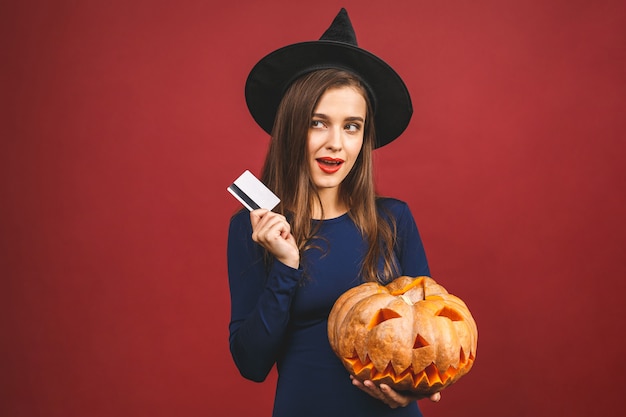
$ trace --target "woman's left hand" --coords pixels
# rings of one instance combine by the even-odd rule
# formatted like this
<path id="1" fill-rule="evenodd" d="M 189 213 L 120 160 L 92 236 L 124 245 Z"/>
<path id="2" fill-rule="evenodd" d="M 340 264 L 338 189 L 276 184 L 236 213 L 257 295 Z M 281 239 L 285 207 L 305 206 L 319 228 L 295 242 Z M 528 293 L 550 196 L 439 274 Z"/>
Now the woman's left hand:
<path id="1" fill-rule="evenodd" d="M 402 394 L 394 390 L 386 384 L 380 384 L 380 386 L 376 386 L 372 381 L 368 380 L 362 382 L 350 375 L 353 385 L 357 387 L 371 396 L 382 401 L 391 408 L 405 407 L 414 401 L 424 398 L 424 397 Z M 427 398 L 434 402 L 438 402 L 441 398 L 441 394 L 438 392 Z"/>

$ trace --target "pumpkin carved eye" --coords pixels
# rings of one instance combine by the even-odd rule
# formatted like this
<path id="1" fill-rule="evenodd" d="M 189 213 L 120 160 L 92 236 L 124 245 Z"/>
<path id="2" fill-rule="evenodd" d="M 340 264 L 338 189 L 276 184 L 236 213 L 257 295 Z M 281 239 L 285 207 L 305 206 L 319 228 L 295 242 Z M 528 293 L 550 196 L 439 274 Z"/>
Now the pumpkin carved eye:
<path id="1" fill-rule="evenodd" d="M 462 315 L 455 310 L 452 309 L 448 307 L 443 307 L 440 311 L 436 313 L 436 316 L 446 317 L 452 321 L 460 321 L 463 319 Z"/>
<path id="2" fill-rule="evenodd" d="M 373 318 L 368 327 L 370 330 L 374 327 L 388 320 L 395 318 L 401 318 L 400 314 L 394 311 L 389 309 L 384 308 L 379 310 Z"/>
<path id="3" fill-rule="evenodd" d="M 464 302 L 448 292 L 429 277 L 400 277 L 386 286 L 370 283 L 363 284 L 344 293 L 336 302 L 329 316 L 328 325 L 328 335 L 331 346 L 350 374 L 362 381 L 368 379 L 377 384 L 385 383 L 397 390 L 406 390 L 425 395 L 440 391 L 455 382 L 470 370 L 475 360 L 478 334 L 475 322 Z"/>

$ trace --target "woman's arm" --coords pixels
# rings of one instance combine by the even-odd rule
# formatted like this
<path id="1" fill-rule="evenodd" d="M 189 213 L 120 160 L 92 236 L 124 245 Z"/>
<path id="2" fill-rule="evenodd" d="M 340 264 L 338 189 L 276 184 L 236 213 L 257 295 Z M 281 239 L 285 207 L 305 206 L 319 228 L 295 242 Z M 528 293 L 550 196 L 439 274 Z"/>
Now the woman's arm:
<path id="1" fill-rule="evenodd" d="M 395 250 L 400 263 L 401 275 L 414 277 L 421 276 L 430 276 L 430 271 L 424 247 L 416 223 L 408 205 L 400 201 L 396 201 L 393 211 L 396 217 L 397 235 L 397 241 Z"/>
<path id="2" fill-rule="evenodd" d="M 252 240 L 252 226 L 248 212 L 241 212 L 232 218 L 229 229 L 227 254 L 229 282 L 231 298 L 230 348 L 234 361 L 240 372 L 245 378 L 259 382 L 264 380 L 275 362 L 282 347 L 283 339 L 289 320 L 289 312 L 293 296 L 302 275 L 302 270 L 292 268 L 275 260 L 268 269 L 263 259 L 264 249 Z"/>

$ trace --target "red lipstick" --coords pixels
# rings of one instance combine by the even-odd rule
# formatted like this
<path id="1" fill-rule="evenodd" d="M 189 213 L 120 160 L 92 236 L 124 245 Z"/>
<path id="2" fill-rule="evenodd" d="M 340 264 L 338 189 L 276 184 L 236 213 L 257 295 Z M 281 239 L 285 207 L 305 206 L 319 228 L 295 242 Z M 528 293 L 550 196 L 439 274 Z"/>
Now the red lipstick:
<path id="1" fill-rule="evenodd" d="M 318 165 L 323 172 L 330 174 L 337 172 L 341 167 L 344 162 L 344 160 L 337 158 L 323 157 L 316 159 Z"/>

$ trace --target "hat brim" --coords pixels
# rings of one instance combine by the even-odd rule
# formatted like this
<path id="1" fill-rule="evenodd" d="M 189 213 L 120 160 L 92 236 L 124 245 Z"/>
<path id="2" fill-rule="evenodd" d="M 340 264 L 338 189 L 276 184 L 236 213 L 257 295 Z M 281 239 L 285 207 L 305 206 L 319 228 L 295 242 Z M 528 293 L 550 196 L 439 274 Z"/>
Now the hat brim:
<path id="1" fill-rule="evenodd" d="M 256 64 L 251 71 L 246 82 L 245 95 L 248 108 L 254 119 L 267 133 L 271 133 L 279 104 L 288 87 L 300 76 L 319 69 L 335 68 L 349 71 L 359 76 L 370 91 L 370 99 L 374 107 L 374 118 L 376 130 L 376 148 L 386 145 L 398 137 L 406 129 L 412 115 L 412 105 L 408 89 L 398 74 L 383 60 L 363 49 L 346 43 L 320 40 L 293 44 L 279 49 L 267 55 Z"/>

